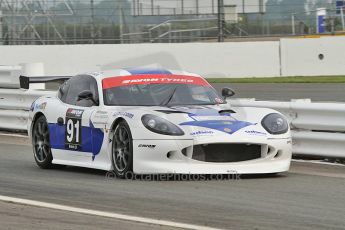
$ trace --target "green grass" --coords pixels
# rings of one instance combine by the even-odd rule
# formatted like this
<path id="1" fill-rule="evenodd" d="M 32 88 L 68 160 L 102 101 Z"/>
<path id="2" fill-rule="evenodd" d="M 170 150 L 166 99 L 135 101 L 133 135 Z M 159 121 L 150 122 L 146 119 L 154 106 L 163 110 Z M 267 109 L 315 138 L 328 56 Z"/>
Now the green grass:
<path id="1" fill-rule="evenodd" d="M 207 78 L 208 83 L 345 83 L 345 76 L 317 76 L 307 77 L 301 76 L 297 76 L 295 77 L 276 77 L 258 78 L 252 77 L 254 78 Z"/>

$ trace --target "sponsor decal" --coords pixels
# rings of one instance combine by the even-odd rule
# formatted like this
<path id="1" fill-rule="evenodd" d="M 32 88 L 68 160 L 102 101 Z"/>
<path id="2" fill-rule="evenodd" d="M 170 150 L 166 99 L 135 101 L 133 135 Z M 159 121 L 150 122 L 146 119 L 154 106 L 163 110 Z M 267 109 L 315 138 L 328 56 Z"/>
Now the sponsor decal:
<path id="1" fill-rule="evenodd" d="M 215 98 L 215 101 L 218 103 L 224 103 L 224 100 L 219 98 Z"/>
<path id="2" fill-rule="evenodd" d="M 117 112 L 112 115 L 115 117 L 120 116 L 124 116 L 132 119 L 134 116 L 134 114 L 127 112 Z"/>
<path id="3" fill-rule="evenodd" d="M 229 128 L 224 128 L 224 132 L 231 133 L 233 131 Z"/>
<path id="4" fill-rule="evenodd" d="M 194 81 L 195 80 L 180 78 L 147 78 L 143 79 L 138 79 L 124 80 L 120 83 L 125 84 L 140 83 L 144 82 L 145 83 L 193 83 Z"/>
<path id="5" fill-rule="evenodd" d="M 107 123 L 108 119 L 108 112 L 104 111 L 97 111 L 94 116 L 90 119 L 90 127 L 91 125 L 91 124 L 98 125 L 105 125 Z"/>
<path id="6" fill-rule="evenodd" d="M 153 149 L 157 146 L 156 145 L 144 144 L 139 144 L 138 147 L 141 148 L 148 148 Z"/>
<path id="7" fill-rule="evenodd" d="M 102 118 L 107 118 L 108 117 L 108 113 L 105 111 L 97 111 L 95 115 L 97 115 L 97 117 Z"/>
<path id="8" fill-rule="evenodd" d="M 251 130 L 247 131 L 249 130 L 246 131 L 244 132 L 250 135 L 262 136 L 266 136 L 266 133 L 253 130 Z"/>
<path id="9" fill-rule="evenodd" d="M 207 124 L 212 125 L 231 125 L 234 123 L 230 122 L 229 122 L 221 120 L 214 120 L 216 121 L 212 121 Z M 198 119 L 197 121 L 199 121 Z M 203 121 L 202 119 L 201 121 Z M 205 121 L 207 121 L 206 119 Z"/>
<path id="10" fill-rule="evenodd" d="M 84 111 L 84 110 L 69 108 L 66 113 L 66 117 L 79 118 L 81 118 Z"/>
<path id="11" fill-rule="evenodd" d="M 94 119 L 100 120 L 104 120 L 102 119 L 107 120 L 108 118 L 108 113 L 105 111 L 97 111 L 95 114 Z"/>
<path id="12" fill-rule="evenodd" d="M 66 113 L 66 117 L 65 142 L 65 146 L 67 149 L 78 150 L 80 149 L 82 141 L 82 134 L 81 130 L 82 126 L 82 115 L 84 111 L 84 110 L 75 109 L 69 108 Z"/>
<path id="13" fill-rule="evenodd" d="M 190 135 L 195 136 L 205 136 L 212 135 L 215 133 L 212 131 L 207 130 L 203 130 L 201 131 L 197 131 L 190 133 Z"/>
<path id="14" fill-rule="evenodd" d="M 44 102 L 40 104 L 32 104 L 32 111 L 35 110 L 44 110 L 46 107 L 47 103 L 45 102 Z"/>
<path id="15" fill-rule="evenodd" d="M 107 78 L 103 79 L 102 82 L 103 89 L 107 89 L 115 87 L 125 86 L 130 85 L 153 84 L 189 84 L 205 86 L 210 86 L 208 82 L 202 78 L 200 77 L 180 75 L 160 74 L 161 75 L 153 74 L 143 74 L 141 75 L 122 76 Z"/>

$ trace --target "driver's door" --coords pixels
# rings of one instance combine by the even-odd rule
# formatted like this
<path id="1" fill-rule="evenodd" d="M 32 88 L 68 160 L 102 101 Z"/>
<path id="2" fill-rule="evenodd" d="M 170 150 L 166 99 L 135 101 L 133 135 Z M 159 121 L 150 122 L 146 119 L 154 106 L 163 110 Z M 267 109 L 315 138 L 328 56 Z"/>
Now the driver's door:
<path id="1" fill-rule="evenodd" d="M 97 82 L 92 76 L 84 75 L 79 75 L 72 78 L 63 85 L 64 89 L 60 90 L 59 98 L 60 98 L 59 108 L 56 109 L 56 113 L 52 115 L 56 121 L 55 128 L 51 136 L 51 145 L 54 159 L 64 160 L 69 161 L 88 162 L 93 159 L 94 154 L 93 131 L 93 127 L 90 119 L 92 115 L 98 108 L 98 97 Z M 92 93 L 93 97 L 92 99 L 83 97 L 81 99 L 81 93 L 87 91 Z"/>

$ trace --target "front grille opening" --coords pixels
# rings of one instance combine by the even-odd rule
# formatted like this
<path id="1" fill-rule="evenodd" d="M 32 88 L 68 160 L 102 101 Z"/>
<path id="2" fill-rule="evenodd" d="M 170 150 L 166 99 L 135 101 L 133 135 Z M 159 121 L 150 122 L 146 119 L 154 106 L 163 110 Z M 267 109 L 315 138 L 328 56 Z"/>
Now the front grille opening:
<path id="1" fill-rule="evenodd" d="M 222 163 L 231 162 L 238 162 L 252 160 L 261 158 L 261 145 L 253 144 L 209 144 L 205 145 L 197 145 L 193 146 L 192 159 L 200 161 L 209 162 L 224 162 Z"/>

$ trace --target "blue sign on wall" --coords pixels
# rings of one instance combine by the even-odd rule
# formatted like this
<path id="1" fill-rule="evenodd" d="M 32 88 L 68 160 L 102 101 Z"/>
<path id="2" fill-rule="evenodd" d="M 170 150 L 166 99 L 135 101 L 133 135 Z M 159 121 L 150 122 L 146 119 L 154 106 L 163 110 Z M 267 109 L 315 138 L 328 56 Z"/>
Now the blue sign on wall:
<path id="1" fill-rule="evenodd" d="M 345 1 L 343 0 L 337 0 L 336 3 L 336 10 L 337 8 L 336 12 L 337 14 L 341 14 L 341 10 L 343 10 L 344 13 L 345 5 Z"/>
<path id="2" fill-rule="evenodd" d="M 323 15 L 319 16 L 318 17 L 318 33 L 325 33 L 325 16 Z"/>
<path id="3" fill-rule="evenodd" d="M 326 18 L 327 12 L 326 8 L 318 8 L 317 15 L 317 32 L 320 33 L 325 33 L 326 31 Z"/>

